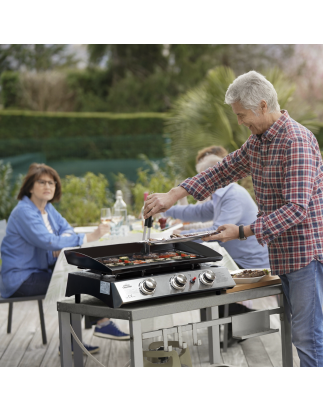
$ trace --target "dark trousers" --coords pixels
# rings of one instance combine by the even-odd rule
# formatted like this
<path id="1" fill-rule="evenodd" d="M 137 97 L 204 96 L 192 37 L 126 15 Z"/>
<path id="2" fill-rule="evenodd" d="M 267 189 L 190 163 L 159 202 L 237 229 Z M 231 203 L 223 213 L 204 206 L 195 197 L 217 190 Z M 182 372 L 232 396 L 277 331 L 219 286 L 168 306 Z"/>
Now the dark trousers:
<path id="1" fill-rule="evenodd" d="M 43 273 L 32 273 L 28 279 L 22 284 L 14 294 L 9 297 L 21 297 L 39 295 L 45 295 L 47 291 L 52 275 L 52 272 L 47 273 L 41 272 Z"/>

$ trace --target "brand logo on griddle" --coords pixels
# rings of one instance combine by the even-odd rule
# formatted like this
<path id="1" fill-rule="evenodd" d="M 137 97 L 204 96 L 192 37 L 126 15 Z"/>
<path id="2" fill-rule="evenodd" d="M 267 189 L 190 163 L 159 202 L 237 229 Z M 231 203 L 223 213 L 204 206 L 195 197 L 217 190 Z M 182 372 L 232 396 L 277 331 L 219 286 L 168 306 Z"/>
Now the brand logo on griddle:
<path id="1" fill-rule="evenodd" d="M 130 288 L 133 287 L 129 284 L 125 284 L 121 287 L 124 288 Z"/>

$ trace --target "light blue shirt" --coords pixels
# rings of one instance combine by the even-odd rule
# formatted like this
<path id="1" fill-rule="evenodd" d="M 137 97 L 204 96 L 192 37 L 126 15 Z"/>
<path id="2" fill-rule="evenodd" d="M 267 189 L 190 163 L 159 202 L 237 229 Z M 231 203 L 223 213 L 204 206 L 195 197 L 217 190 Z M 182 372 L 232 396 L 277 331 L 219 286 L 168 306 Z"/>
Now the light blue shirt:
<path id="1" fill-rule="evenodd" d="M 45 208 L 53 233 L 49 232 L 45 225 L 41 212 L 29 198 L 25 196 L 17 205 L 13 210 L 9 218 L 5 235 L 1 247 L 2 268 L 0 278 L 0 293 L 3 298 L 7 298 L 11 296 L 32 273 L 46 272 L 50 272 L 49 266 L 53 265 L 57 259 L 53 257 L 52 251 L 56 251 L 66 247 L 80 246 L 83 242 L 84 234 L 76 234 L 73 229 L 54 207 L 49 202 Z M 63 233 L 68 233 L 72 236 L 62 236 Z"/>
<path id="2" fill-rule="evenodd" d="M 247 191 L 238 184 L 232 183 L 225 187 L 217 190 L 212 196 L 212 200 L 200 204 L 183 206 L 174 206 L 164 213 L 166 217 L 170 216 L 186 222 L 205 222 L 213 219 L 213 225 L 202 230 L 208 231 L 215 230 L 220 226 L 224 224 L 233 224 L 246 226 L 252 223 L 256 220 L 258 211 L 255 203 Z M 246 241 L 234 240 L 224 243 L 220 242 L 220 245 L 226 249 L 235 262 L 244 268 L 266 268 L 270 267 L 269 262 L 267 246 L 261 246 L 257 241 L 255 236 L 250 236 Z M 201 232 L 201 228 L 196 230 L 185 230 L 181 232 L 185 234 L 197 232 Z"/>

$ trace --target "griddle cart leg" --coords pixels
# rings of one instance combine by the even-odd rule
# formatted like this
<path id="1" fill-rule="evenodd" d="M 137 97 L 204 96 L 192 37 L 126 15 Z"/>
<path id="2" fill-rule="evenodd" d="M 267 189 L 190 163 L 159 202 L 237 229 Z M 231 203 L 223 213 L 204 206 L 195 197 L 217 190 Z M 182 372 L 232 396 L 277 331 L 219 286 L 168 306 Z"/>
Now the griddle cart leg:
<path id="1" fill-rule="evenodd" d="M 209 352 L 210 364 L 219 364 L 223 362 L 220 351 L 220 325 L 208 327 L 208 332 Z M 219 311 L 217 306 L 215 307 L 206 308 L 205 315 L 207 321 L 219 318 Z M 202 312 L 201 315 L 202 318 Z"/>
<path id="2" fill-rule="evenodd" d="M 289 306 L 286 298 L 284 294 L 280 294 L 280 305 L 284 310 L 284 312 L 280 314 L 281 328 L 281 332 L 282 354 L 282 359 L 283 367 L 293 367 L 292 339 L 291 338 L 291 318 Z"/>
<path id="3" fill-rule="evenodd" d="M 72 358 L 71 343 L 70 320 L 70 315 L 69 313 L 58 311 L 59 323 L 59 327 L 60 347 L 60 351 L 61 367 L 72 367 Z"/>
<path id="4" fill-rule="evenodd" d="M 224 325 L 223 338 L 223 352 L 227 352 L 228 342 L 228 324 L 226 324 Z M 224 307 L 224 316 L 225 318 L 229 316 L 229 304 L 225 304 Z"/>
<path id="5" fill-rule="evenodd" d="M 76 334 L 80 341 L 82 341 L 81 319 L 81 314 L 71 314 L 71 323 L 74 330 Z M 73 337 L 73 341 L 74 361 L 74 366 L 77 367 L 83 367 L 83 352 L 79 346 L 75 341 Z"/>
<path id="6" fill-rule="evenodd" d="M 142 339 L 141 322 L 140 320 L 134 321 L 129 320 L 130 336 L 130 349 L 131 363 L 131 367 L 143 367 L 143 350 Z"/>

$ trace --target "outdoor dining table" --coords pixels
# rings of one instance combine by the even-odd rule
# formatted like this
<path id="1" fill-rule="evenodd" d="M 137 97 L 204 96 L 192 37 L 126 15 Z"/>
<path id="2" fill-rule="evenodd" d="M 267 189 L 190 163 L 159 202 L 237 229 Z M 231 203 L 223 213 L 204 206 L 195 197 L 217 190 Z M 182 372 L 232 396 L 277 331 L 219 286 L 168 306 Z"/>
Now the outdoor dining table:
<path id="1" fill-rule="evenodd" d="M 211 294 L 181 296 L 181 298 L 170 298 L 141 303 L 136 303 L 123 306 L 119 308 L 110 308 L 96 298 L 82 295 L 79 303 L 72 297 L 58 302 L 57 307 L 59 318 L 59 327 L 61 358 L 61 366 L 68 367 L 73 365 L 71 347 L 71 325 L 78 338 L 82 341 L 81 328 L 81 319 L 82 315 L 120 319 L 129 321 L 130 336 L 130 353 L 131 367 L 143 367 L 143 340 L 149 338 L 162 337 L 165 346 L 167 346 L 169 334 L 178 333 L 179 339 L 183 331 L 192 331 L 194 345 L 200 345 L 197 336 L 197 329 L 208 328 L 208 347 L 210 364 L 221 364 L 220 345 L 220 325 L 232 323 L 234 336 L 241 339 L 259 336 L 279 331 L 270 327 L 270 314 L 280 314 L 282 361 L 284 367 L 293 367 L 290 315 L 279 278 L 274 276 L 265 276 L 259 283 L 237 285 L 231 290 L 223 291 L 221 295 Z M 263 310 L 250 313 L 219 318 L 218 306 L 249 300 L 256 299 L 269 296 L 279 296 L 280 303 L 277 308 Z M 142 332 L 141 320 L 172 314 L 186 312 L 199 309 L 201 314 L 199 322 L 157 330 Z M 74 366 L 83 366 L 83 351 L 74 343 Z"/>

